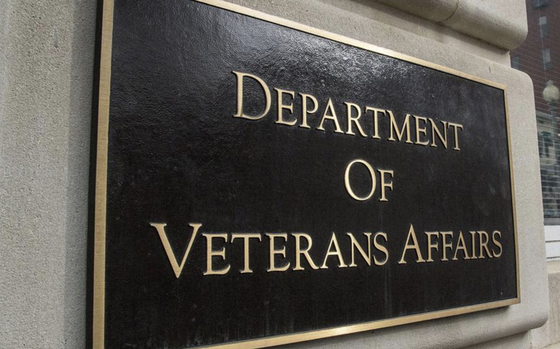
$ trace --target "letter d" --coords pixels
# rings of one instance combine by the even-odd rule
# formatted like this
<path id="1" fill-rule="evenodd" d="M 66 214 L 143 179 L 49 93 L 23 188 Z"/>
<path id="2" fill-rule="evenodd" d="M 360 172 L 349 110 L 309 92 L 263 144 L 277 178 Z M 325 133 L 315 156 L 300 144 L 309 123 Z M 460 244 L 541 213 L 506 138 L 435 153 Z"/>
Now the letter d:
<path id="1" fill-rule="evenodd" d="M 251 74 L 234 71 L 231 71 L 236 75 L 237 79 L 237 113 L 232 116 L 239 118 L 243 118 L 251 120 L 258 120 L 262 118 L 269 112 L 271 105 L 271 96 L 270 91 L 266 83 L 260 78 L 256 76 Z M 247 115 L 243 113 L 243 78 L 245 77 L 252 78 L 260 84 L 265 94 L 265 109 L 260 115 L 254 116 Z"/>

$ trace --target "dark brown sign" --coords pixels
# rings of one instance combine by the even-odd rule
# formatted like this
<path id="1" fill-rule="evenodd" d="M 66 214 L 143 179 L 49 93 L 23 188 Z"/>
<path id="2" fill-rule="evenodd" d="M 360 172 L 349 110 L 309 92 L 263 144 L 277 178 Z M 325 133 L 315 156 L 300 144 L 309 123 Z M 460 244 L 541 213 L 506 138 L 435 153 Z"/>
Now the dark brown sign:
<path id="1" fill-rule="evenodd" d="M 494 308 L 519 303 L 514 202 L 509 146 L 505 86 L 369 45 L 216 0 L 105 0 L 103 12 L 96 154 L 95 200 L 92 258 L 93 270 L 90 345 L 95 348 L 187 348 L 204 346 L 250 348 L 297 342 Z"/>

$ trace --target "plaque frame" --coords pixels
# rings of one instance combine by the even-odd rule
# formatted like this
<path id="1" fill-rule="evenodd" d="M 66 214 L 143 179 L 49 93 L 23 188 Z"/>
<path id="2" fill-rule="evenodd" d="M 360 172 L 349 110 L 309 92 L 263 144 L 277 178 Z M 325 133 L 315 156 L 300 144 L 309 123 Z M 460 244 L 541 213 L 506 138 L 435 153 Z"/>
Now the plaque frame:
<path id="1" fill-rule="evenodd" d="M 506 85 L 498 83 L 434 63 L 344 36 L 319 29 L 238 5 L 219 0 L 183 0 L 197 2 L 244 15 L 372 52 L 426 67 L 503 90 L 508 145 L 509 169 L 511 184 L 513 227 L 515 252 L 517 297 L 504 300 L 398 317 L 333 328 L 274 336 L 209 346 L 209 348 L 224 349 L 258 348 L 282 345 L 361 332 L 471 313 L 513 305 L 521 303 L 519 268 L 519 254 L 512 154 L 511 147 L 511 135 Z M 92 341 L 86 345 L 96 349 L 105 348 L 104 340 L 105 312 L 105 276 L 107 185 L 109 116 L 113 27 L 114 0 L 102 0 L 99 61 L 98 73 L 97 100 L 97 133 L 92 137 L 93 143 L 92 149 L 95 153 L 92 157 L 95 168 L 92 172 L 95 176 L 92 182 L 94 186 L 93 211 L 93 252 L 90 252 L 93 263 L 93 281 L 91 286 L 88 337 Z"/>

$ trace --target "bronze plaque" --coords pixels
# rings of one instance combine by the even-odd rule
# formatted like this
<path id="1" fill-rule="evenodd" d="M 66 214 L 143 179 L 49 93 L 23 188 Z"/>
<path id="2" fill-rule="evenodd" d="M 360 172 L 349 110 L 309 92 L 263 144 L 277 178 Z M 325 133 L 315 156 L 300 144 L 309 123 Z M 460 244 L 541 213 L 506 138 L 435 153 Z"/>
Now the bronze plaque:
<path id="1" fill-rule="evenodd" d="M 105 0 L 102 19 L 95 167 L 95 199 L 93 212 L 90 346 L 97 348 L 163 348 L 226 347 L 251 348 L 297 342 L 494 308 L 519 303 L 514 202 L 505 87 L 461 72 L 234 5 L 212 0 Z"/>

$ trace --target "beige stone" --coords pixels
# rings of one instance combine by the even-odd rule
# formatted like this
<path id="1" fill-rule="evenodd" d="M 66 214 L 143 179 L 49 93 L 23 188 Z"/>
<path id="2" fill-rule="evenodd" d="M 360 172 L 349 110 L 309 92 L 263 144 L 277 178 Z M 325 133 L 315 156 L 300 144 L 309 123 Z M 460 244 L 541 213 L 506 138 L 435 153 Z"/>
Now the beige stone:
<path id="1" fill-rule="evenodd" d="M 0 6 L 0 264 L 0 348 L 82 348 L 85 344 L 86 249 L 89 158 L 89 136 L 91 115 L 96 3 L 90 0 L 4 0 Z M 527 330 L 543 325 L 548 315 L 548 289 L 544 250 L 535 113 L 531 83 L 527 76 L 509 68 L 508 49 L 519 43 L 526 29 L 522 0 L 461 1 L 450 17 L 450 1 L 429 1 L 424 14 L 403 5 L 398 8 L 370 0 L 230 0 L 236 3 L 301 23 L 350 37 L 507 85 L 508 90 L 517 209 L 522 303 L 509 307 L 415 324 L 293 345 L 298 348 L 456 348 L 480 345 L 476 348 L 527 347 Z"/>

